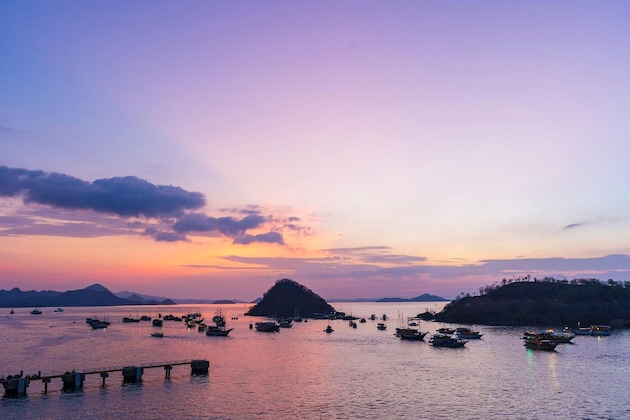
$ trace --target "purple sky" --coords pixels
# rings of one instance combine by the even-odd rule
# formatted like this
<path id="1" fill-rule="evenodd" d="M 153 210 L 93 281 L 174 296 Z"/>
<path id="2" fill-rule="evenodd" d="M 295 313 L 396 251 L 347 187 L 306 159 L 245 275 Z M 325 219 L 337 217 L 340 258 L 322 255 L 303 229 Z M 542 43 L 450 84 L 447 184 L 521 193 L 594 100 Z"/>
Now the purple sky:
<path id="1" fill-rule="evenodd" d="M 126 290 L 177 297 L 255 299 L 278 278 L 290 277 L 327 298 L 439 295 L 449 298 L 507 278 L 530 275 L 630 280 L 630 206 L 629 183 L 630 131 L 630 3 L 623 1 L 360 1 L 121 1 L 93 2 L 7 1 L 0 4 L 0 288 L 66 290 L 98 282 L 115 291 Z"/>

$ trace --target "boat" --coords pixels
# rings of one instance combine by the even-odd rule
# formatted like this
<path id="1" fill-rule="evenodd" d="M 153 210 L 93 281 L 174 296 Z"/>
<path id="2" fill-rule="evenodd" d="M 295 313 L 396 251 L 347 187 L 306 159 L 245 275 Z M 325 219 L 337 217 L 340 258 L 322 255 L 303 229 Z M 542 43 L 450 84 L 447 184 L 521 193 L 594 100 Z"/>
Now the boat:
<path id="1" fill-rule="evenodd" d="M 376 316 L 375 314 L 371 314 L 370 316 L 370 320 L 374 321 L 375 319 L 376 321 Z"/>
<path id="2" fill-rule="evenodd" d="M 609 336 L 611 333 L 611 327 L 606 325 L 592 325 L 588 327 L 579 327 L 572 332 L 576 335 L 580 335 L 601 336 Z"/>
<path id="3" fill-rule="evenodd" d="M 226 329 L 225 327 L 215 326 L 207 326 L 206 335 L 209 336 L 222 336 L 226 337 L 233 329 L 234 328 Z"/>
<path id="4" fill-rule="evenodd" d="M 30 313 L 34 315 L 41 315 L 42 313 L 42 311 L 37 308 L 33 309 Z"/>
<path id="5" fill-rule="evenodd" d="M 360 323 L 366 323 L 366 319 L 365 318 L 361 318 L 360 321 Z"/>
<path id="6" fill-rule="evenodd" d="M 132 318 L 131 316 L 129 317 L 123 317 L 122 322 L 127 323 L 136 323 L 140 322 L 140 319 L 138 318 Z"/>
<path id="7" fill-rule="evenodd" d="M 332 333 L 334 331 L 332 327 L 329 324 L 324 331 L 324 332 L 328 333 Z"/>
<path id="8" fill-rule="evenodd" d="M 100 321 L 96 320 L 89 323 L 92 329 L 106 329 L 109 325 L 110 323 L 106 321 Z"/>
<path id="9" fill-rule="evenodd" d="M 279 323 L 279 327 L 284 328 L 291 328 L 292 326 L 292 320 L 289 318 L 283 318 L 278 321 Z"/>
<path id="10" fill-rule="evenodd" d="M 566 330 L 561 334 L 556 333 L 553 329 L 548 329 L 544 331 L 534 332 L 525 332 L 523 338 L 527 340 L 528 339 L 535 338 L 557 342 L 559 344 L 567 343 L 571 343 L 573 338 L 575 337 L 575 334 L 570 332 Z"/>
<path id="11" fill-rule="evenodd" d="M 158 327 L 162 327 L 163 325 L 163 320 L 159 318 L 156 318 L 152 320 L 152 326 Z"/>
<path id="12" fill-rule="evenodd" d="M 60 308 L 55 309 L 54 312 L 58 312 L 59 313 L 64 311 L 64 309 L 59 307 Z"/>
<path id="13" fill-rule="evenodd" d="M 151 321 L 151 317 L 147 316 L 148 315 L 144 315 L 140 317 L 140 321 Z"/>
<path id="14" fill-rule="evenodd" d="M 396 328 L 396 332 L 395 335 L 404 340 L 413 340 L 422 341 L 427 333 L 428 332 L 422 332 L 415 328 Z"/>
<path id="15" fill-rule="evenodd" d="M 378 323 L 377 325 L 377 329 L 380 330 L 386 330 L 387 326 L 383 323 Z"/>
<path id="16" fill-rule="evenodd" d="M 213 322 L 218 326 L 225 326 L 226 323 L 224 314 L 222 310 L 220 309 L 218 309 L 212 319 Z"/>
<path id="17" fill-rule="evenodd" d="M 264 321 L 262 322 L 258 322 L 255 324 L 255 328 L 257 331 L 266 332 L 277 332 L 281 331 L 279 326 L 276 322 L 270 321 Z"/>
<path id="18" fill-rule="evenodd" d="M 151 333 L 151 336 L 154 337 L 163 338 L 164 336 L 165 335 L 161 332 L 154 332 L 156 333 Z"/>
<path id="19" fill-rule="evenodd" d="M 555 351 L 556 346 L 560 343 L 549 340 L 541 339 L 536 337 L 532 337 L 524 340 L 524 344 L 528 349 L 537 350 L 551 351 Z"/>
<path id="20" fill-rule="evenodd" d="M 100 320 L 96 318 L 86 318 L 86 323 L 92 327 L 92 329 L 103 329 L 107 328 L 110 324 L 110 322 L 106 320 Z"/>
<path id="21" fill-rule="evenodd" d="M 462 327 L 458 327 L 460 328 L 456 328 L 455 333 L 456 336 L 461 339 L 481 339 L 481 338 L 483 334 L 479 333 L 478 331 L 474 331 L 468 328 Z"/>
<path id="22" fill-rule="evenodd" d="M 10 314 L 14 314 L 14 309 L 12 308 L 10 312 Z"/>
<path id="23" fill-rule="evenodd" d="M 455 329 L 451 328 L 443 327 L 436 330 L 438 334 L 447 335 L 451 335 L 455 333 Z"/>
<path id="24" fill-rule="evenodd" d="M 459 338 L 453 337 L 451 335 L 439 334 L 435 334 L 430 338 L 429 343 L 436 347 L 457 348 L 464 347 L 467 341 Z"/>
<path id="25" fill-rule="evenodd" d="M 203 323 L 199 323 L 201 324 L 197 324 L 198 333 L 199 332 L 203 332 L 207 330 L 208 328 L 207 324 Z"/>
<path id="26" fill-rule="evenodd" d="M 611 328 L 610 326 L 602 325 L 591 325 L 590 328 L 591 331 L 591 335 L 596 336 L 609 336 L 611 333 Z"/>

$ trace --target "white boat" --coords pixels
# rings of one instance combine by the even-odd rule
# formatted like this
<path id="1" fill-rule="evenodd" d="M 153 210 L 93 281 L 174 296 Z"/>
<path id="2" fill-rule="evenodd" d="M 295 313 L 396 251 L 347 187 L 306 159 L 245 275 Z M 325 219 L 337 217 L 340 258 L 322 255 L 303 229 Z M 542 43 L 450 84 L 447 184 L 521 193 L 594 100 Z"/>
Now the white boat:
<path id="1" fill-rule="evenodd" d="M 55 312 L 62 312 L 65 310 L 62 308 L 58 308 L 53 311 Z"/>

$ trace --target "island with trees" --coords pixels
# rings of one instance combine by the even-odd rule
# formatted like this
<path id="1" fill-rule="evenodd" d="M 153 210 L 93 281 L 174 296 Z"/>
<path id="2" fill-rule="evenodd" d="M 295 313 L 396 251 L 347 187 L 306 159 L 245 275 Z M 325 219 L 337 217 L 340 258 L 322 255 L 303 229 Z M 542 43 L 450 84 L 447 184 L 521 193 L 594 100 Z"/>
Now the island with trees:
<path id="1" fill-rule="evenodd" d="M 480 288 L 478 295 L 462 294 L 445 306 L 441 312 L 434 315 L 433 320 L 443 322 L 493 325 L 544 326 L 558 325 L 574 327 L 578 325 L 604 324 L 619 327 L 630 327 L 630 282 L 618 282 L 611 279 L 605 282 L 595 279 L 586 279 L 560 280 L 549 277 L 538 279 L 527 276 L 522 278 L 504 279 L 499 283 Z"/>

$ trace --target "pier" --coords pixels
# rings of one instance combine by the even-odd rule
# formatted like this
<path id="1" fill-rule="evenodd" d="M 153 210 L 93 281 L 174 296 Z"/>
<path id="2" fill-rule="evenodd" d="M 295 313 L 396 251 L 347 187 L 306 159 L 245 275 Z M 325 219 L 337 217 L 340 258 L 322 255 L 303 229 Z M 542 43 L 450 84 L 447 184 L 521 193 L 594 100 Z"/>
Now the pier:
<path id="1" fill-rule="evenodd" d="M 85 370 L 80 372 L 73 370 L 58 374 L 44 375 L 40 373 L 25 376 L 23 371 L 16 375 L 10 375 L 0 378 L 0 382 L 3 386 L 5 391 L 4 395 L 10 397 L 22 397 L 26 395 L 28 387 L 31 381 L 41 381 L 44 385 L 44 393 L 48 392 L 48 385 L 54 379 L 61 379 L 62 385 L 62 390 L 71 391 L 82 390 L 87 375 L 99 375 L 102 380 L 102 386 L 105 386 L 106 378 L 110 377 L 110 373 L 120 372 L 124 383 L 141 383 L 144 369 L 163 368 L 165 372 L 165 379 L 169 379 L 172 370 L 174 366 L 185 365 L 190 365 L 191 369 L 191 375 L 208 375 L 210 362 L 205 359 L 196 359 L 194 360 L 185 360 L 160 363 L 152 363 L 135 365 L 131 365 L 120 367 Z"/>

